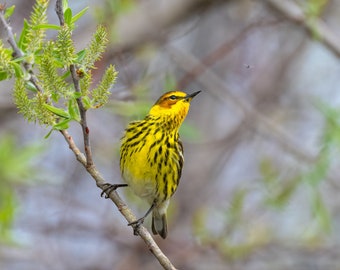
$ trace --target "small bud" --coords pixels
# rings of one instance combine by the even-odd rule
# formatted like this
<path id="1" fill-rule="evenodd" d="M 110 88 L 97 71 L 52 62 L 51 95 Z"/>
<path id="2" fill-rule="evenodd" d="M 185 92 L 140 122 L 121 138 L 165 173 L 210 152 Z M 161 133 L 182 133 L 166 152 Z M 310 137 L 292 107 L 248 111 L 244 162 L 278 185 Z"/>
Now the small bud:
<path id="1" fill-rule="evenodd" d="M 81 69 L 77 69 L 76 71 L 76 75 L 77 73 L 78 78 L 82 78 L 86 75 L 85 74 L 84 70 L 80 68 Z"/>

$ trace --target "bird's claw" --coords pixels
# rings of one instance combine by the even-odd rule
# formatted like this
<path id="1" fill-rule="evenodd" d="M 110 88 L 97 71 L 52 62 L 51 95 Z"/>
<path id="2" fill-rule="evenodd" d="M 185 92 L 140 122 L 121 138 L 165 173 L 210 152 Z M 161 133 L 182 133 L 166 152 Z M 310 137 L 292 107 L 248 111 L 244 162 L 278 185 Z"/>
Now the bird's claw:
<path id="1" fill-rule="evenodd" d="M 118 188 L 120 187 L 124 187 L 128 185 L 126 184 L 114 184 L 106 183 L 101 186 L 103 190 L 101 193 L 101 197 L 103 197 L 105 193 L 105 197 L 106 199 L 110 197 L 110 193 L 114 191 Z"/>
<path id="2" fill-rule="evenodd" d="M 144 223 L 144 219 L 146 218 L 143 217 L 135 221 L 128 223 L 128 226 L 131 226 L 133 229 L 134 235 L 138 235 L 138 230 L 143 223 Z"/>

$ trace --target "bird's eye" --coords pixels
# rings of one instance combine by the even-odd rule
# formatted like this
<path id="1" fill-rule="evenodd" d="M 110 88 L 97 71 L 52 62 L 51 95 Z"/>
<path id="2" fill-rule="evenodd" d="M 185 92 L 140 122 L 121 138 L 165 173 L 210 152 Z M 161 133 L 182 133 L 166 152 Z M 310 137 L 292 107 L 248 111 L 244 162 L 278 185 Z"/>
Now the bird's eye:
<path id="1" fill-rule="evenodd" d="M 174 95 L 172 95 L 168 98 L 171 100 L 176 100 L 178 98 Z"/>

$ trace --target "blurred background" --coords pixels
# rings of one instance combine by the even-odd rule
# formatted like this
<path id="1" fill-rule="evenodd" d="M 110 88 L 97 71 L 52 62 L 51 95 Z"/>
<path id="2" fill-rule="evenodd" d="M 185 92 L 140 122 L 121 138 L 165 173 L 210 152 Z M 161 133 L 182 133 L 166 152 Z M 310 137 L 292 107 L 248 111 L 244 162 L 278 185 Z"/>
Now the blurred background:
<path id="1" fill-rule="evenodd" d="M 169 235 L 167 239 L 155 238 L 160 247 L 178 269 L 324 269 L 340 269 L 338 257 L 340 250 L 340 201 L 339 158 L 340 140 L 339 43 L 340 2 L 335 0 L 260 1 L 210 0 L 110 0 L 88 1 L 69 1 L 74 14 L 88 5 L 89 10 L 77 23 L 78 28 L 74 32 L 75 46 L 80 50 L 88 43 L 98 23 L 105 24 L 110 34 L 110 43 L 93 76 L 98 81 L 108 64 L 115 64 L 119 75 L 108 104 L 103 108 L 89 112 L 89 123 L 95 162 L 105 178 L 112 183 L 121 183 L 118 161 L 119 140 L 128 121 L 143 118 L 157 98 L 166 91 L 180 89 L 187 92 L 202 91 L 193 101 L 189 114 L 181 130 L 181 136 L 185 149 L 185 165 L 180 185 L 172 200 L 169 212 Z M 139 237 L 134 236 L 113 203 L 100 197 L 100 190 L 78 162 L 59 133 L 55 132 L 47 139 L 43 137 L 50 131 L 25 121 L 13 105 L 11 93 L 14 81 L 5 81 L 0 86 L 0 269 L 12 270 L 21 269 L 161 269 L 159 264 Z M 29 17 L 34 1 L 6 0 L 7 6 L 17 5 L 11 23 L 14 33 L 20 33 L 24 19 Z M 143 215 L 148 207 L 126 189 L 119 192 L 138 216 Z M 81 147 L 81 128 L 74 123 L 69 131 Z M 52 0 L 49 10 L 49 22 L 58 24 Z M 144 224 L 150 229 L 150 219 Z M 52 39 L 55 34 L 52 30 L 49 35 Z"/>

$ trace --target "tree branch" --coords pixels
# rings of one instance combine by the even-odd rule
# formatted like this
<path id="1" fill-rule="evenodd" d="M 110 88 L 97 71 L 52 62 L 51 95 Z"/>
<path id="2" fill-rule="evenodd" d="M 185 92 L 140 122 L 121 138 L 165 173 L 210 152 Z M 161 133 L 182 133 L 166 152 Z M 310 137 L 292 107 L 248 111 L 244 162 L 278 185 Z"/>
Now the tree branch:
<path id="1" fill-rule="evenodd" d="M 86 114 L 86 110 L 80 97 L 77 101 L 81 116 L 81 123 L 83 134 L 85 154 L 81 152 L 70 135 L 67 130 L 60 131 L 78 161 L 80 162 L 95 181 L 97 186 L 103 190 L 105 186 L 104 185 L 107 181 L 103 178 L 93 162 L 90 143 L 89 130 L 87 126 Z M 171 270 L 176 270 L 176 269 L 158 246 L 146 228 L 140 225 L 136 230 L 136 231 L 146 244 L 148 248 L 160 263 L 164 269 Z M 128 222 L 131 223 L 137 219 L 116 191 L 108 193 L 110 199 L 114 202 L 118 209 Z M 5 19 L 3 12 L 0 12 L 0 21 L 3 25 L 6 31 L 8 37 L 8 41 L 15 53 L 17 57 L 22 57 L 24 54 L 17 45 L 15 41 L 12 29 Z M 36 86 L 37 90 L 43 92 L 33 71 L 30 63 L 23 62 L 24 69 L 31 74 L 30 81 Z M 70 70 L 76 93 L 81 91 L 75 65 L 70 65 Z M 64 25 L 64 20 L 62 8 L 62 0 L 56 0 L 56 11 L 61 25 Z"/>
<path id="2" fill-rule="evenodd" d="M 288 134 L 273 122 L 270 119 L 251 107 L 243 101 L 234 95 L 232 93 L 220 78 L 208 68 L 205 68 L 203 64 L 191 54 L 183 52 L 177 48 L 173 47 L 168 47 L 168 51 L 172 58 L 180 68 L 189 73 L 194 68 L 200 67 L 199 68 L 206 71 L 197 77 L 198 82 L 202 84 L 211 94 L 223 102 L 236 106 L 241 114 L 250 119 L 249 124 L 250 122 L 255 130 L 264 132 L 271 131 L 273 137 L 277 138 L 278 142 L 286 149 L 300 159 L 305 160 L 312 163 L 315 159 L 313 155 L 302 149 L 298 145 Z M 259 127 L 254 125 L 255 123 L 261 127 Z"/>
<path id="3" fill-rule="evenodd" d="M 92 154 L 89 135 L 90 131 L 88 127 L 87 122 L 86 110 L 85 108 L 81 97 L 80 97 L 76 99 L 79 108 L 81 120 L 80 122 L 82 129 L 83 135 L 84 147 L 86 159 L 86 167 L 90 167 L 94 166 L 92 155 Z M 79 79 L 76 70 L 76 66 L 72 63 L 69 68 L 70 70 L 71 75 L 74 87 L 75 87 L 75 92 L 80 93 L 81 93 L 80 85 L 79 83 Z M 61 26 L 64 26 L 64 21 L 65 23 L 64 17 L 62 1 L 58 0 L 56 1 L 55 10 L 57 15 Z"/>
<path id="4" fill-rule="evenodd" d="M 243 121 L 245 121 L 257 132 L 261 134 L 268 135 L 276 139 L 279 145 L 299 161 L 301 161 L 307 164 L 314 164 L 317 160 L 317 156 L 316 156 L 306 149 L 303 149 L 288 133 L 269 118 L 261 113 L 257 110 L 252 108 L 242 100 L 233 94 L 219 77 L 208 68 L 204 67 L 201 61 L 188 53 L 183 52 L 177 48 L 168 46 L 168 51 L 171 56 L 171 59 L 181 68 L 188 73 L 195 68 L 206 71 L 197 77 L 197 81 L 203 85 L 213 96 L 225 103 L 236 107 L 238 110 L 244 117 Z M 332 185 L 337 187 L 337 179 L 338 173 L 334 172 L 331 172 L 326 178 L 331 181 Z"/>
<path id="5" fill-rule="evenodd" d="M 9 23 L 8 24 L 4 16 L 4 11 L 0 11 L 0 21 L 4 28 L 6 32 L 7 36 L 7 40 L 9 44 L 12 48 L 16 57 L 24 57 L 23 53 L 18 46 L 15 40 L 12 28 Z M 22 61 L 22 63 L 25 69 L 30 75 L 29 81 L 36 87 L 37 91 L 42 92 L 43 92 L 43 90 L 40 86 L 37 78 L 34 74 L 32 70 L 32 65 L 26 61 Z"/>
<path id="6" fill-rule="evenodd" d="M 89 167 L 87 164 L 85 156 L 79 149 L 74 142 L 72 138 L 69 134 L 67 130 L 62 130 L 61 132 L 73 153 L 75 154 L 76 158 L 84 167 L 96 182 L 97 186 L 103 190 L 106 182 L 94 165 Z M 150 251 L 157 259 L 164 269 L 170 270 L 174 270 L 176 269 L 165 255 L 158 246 L 148 231 L 144 226 L 139 226 L 137 230 L 138 235 L 142 238 L 145 243 Z M 114 191 L 109 194 L 109 198 L 114 202 L 118 209 L 128 222 L 129 224 L 137 219 L 136 217 L 121 198 L 117 192 Z"/>
<path id="7" fill-rule="evenodd" d="M 227 0 L 181 0 L 163 1 L 160 5 L 160 1 L 156 0 L 152 0 L 150 1 L 137 1 L 133 11 L 128 13 L 123 16 L 119 17 L 116 23 L 116 29 L 117 41 L 113 48 L 114 52 L 119 52 L 132 50 L 144 43 L 152 41 L 161 41 L 166 38 L 165 31 L 178 23 L 191 18 L 195 15 L 205 10 L 206 8 L 218 5 L 225 4 Z M 150 12 L 150 8 L 152 8 L 152 12 Z"/>
<path id="8" fill-rule="evenodd" d="M 327 47 L 338 57 L 340 57 L 340 40 L 329 28 L 322 20 L 315 18 L 311 20 L 307 17 L 302 9 L 296 4 L 291 1 L 273 0 L 265 0 L 268 4 L 282 14 L 287 18 L 297 24 L 301 25 L 314 37 L 316 32 L 317 36 L 317 40 L 324 44 Z"/>
<path id="9" fill-rule="evenodd" d="M 76 100 L 79 108 L 81 119 L 80 123 L 82 128 L 84 145 L 85 155 L 81 152 L 74 142 L 72 138 L 65 129 L 61 133 L 64 137 L 70 148 L 74 153 L 77 159 L 85 168 L 96 182 L 97 186 L 103 190 L 106 182 L 97 169 L 93 161 L 90 143 L 90 133 L 87 125 L 86 110 L 82 101 L 81 97 Z M 152 252 L 164 269 L 176 269 L 171 263 L 158 246 L 148 231 L 144 226 L 139 226 L 136 231 L 146 244 L 149 250 Z M 130 223 L 138 219 L 127 206 L 116 191 L 108 193 L 110 199 L 114 202 L 118 209 L 126 219 Z M 80 93 L 81 91 L 75 65 L 70 65 L 70 69 L 71 75 L 76 92 Z M 64 20 L 62 0 L 57 0 L 55 8 L 61 26 L 64 26 Z"/>
<path id="10" fill-rule="evenodd" d="M 281 22 L 281 20 L 275 19 L 276 20 L 264 21 L 257 21 L 252 23 L 247 26 L 241 31 L 240 31 L 238 35 L 230 41 L 228 40 L 224 42 L 218 47 L 200 60 L 199 64 L 191 69 L 190 72 L 186 72 L 182 79 L 178 81 L 176 88 L 179 89 L 185 89 L 188 84 L 202 74 L 207 69 L 218 61 L 222 59 L 224 55 L 225 55 L 232 50 L 244 39 L 248 36 L 251 31 L 259 27 L 266 27 L 275 25 Z"/>

